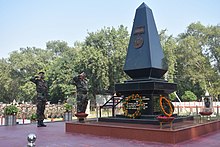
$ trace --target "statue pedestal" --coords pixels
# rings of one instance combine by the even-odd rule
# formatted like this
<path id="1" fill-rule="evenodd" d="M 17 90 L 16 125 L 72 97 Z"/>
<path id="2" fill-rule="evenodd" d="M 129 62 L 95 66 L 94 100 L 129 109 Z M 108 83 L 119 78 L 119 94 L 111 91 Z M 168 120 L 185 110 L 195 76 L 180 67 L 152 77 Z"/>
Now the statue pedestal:
<path id="1" fill-rule="evenodd" d="M 143 110 L 141 110 L 141 114 L 146 115 L 157 115 L 157 110 L 155 109 L 159 108 L 159 101 L 160 95 L 165 95 L 163 96 L 168 97 L 168 93 L 169 94 L 177 90 L 177 85 L 174 83 L 168 83 L 167 81 L 163 80 L 159 80 L 153 79 L 155 80 L 135 80 L 127 81 L 124 83 L 115 85 L 115 91 L 126 97 L 133 94 L 138 94 L 142 96 L 142 98 L 144 105 Z"/>
<path id="2" fill-rule="evenodd" d="M 77 118 L 79 122 L 84 123 L 85 122 L 85 118 L 89 115 L 85 113 L 76 113 L 75 115 Z"/>

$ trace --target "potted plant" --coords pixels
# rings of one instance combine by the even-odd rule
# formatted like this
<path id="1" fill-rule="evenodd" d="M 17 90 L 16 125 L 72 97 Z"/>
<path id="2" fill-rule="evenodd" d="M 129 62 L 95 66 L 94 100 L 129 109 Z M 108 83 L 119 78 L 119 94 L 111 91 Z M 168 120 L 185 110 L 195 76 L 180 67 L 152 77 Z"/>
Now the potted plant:
<path id="1" fill-rule="evenodd" d="M 71 121 L 72 119 L 72 110 L 73 106 L 72 105 L 68 103 L 64 103 L 64 105 L 63 105 L 65 110 L 64 115 L 64 120 L 67 121 Z"/>
<path id="2" fill-rule="evenodd" d="M 16 116 L 18 112 L 18 108 L 14 105 L 9 105 L 4 108 L 5 121 L 5 125 L 9 126 L 14 125 L 16 125 Z"/>

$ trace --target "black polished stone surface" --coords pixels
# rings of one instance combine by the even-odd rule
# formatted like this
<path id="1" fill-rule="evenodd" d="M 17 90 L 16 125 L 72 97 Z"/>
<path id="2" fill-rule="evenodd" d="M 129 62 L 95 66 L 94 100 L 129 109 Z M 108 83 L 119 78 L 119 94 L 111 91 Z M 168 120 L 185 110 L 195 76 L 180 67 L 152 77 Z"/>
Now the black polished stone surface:
<path id="1" fill-rule="evenodd" d="M 117 92 L 118 93 L 122 93 L 124 95 L 132 93 L 156 94 L 169 94 L 177 90 L 177 85 L 174 83 L 169 83 L 165 81 L 148 80 L 146 81 L 137 81 L 131 82 L 133 81 L 123 83 L 121 84 L 115 84 L 115 89 Z"/>
<path id="2" fill-rule="evenodd" d="M 152 11 L 145 3 L 142 3 L 136 10 L 134 21 L 127 53 L 126 59 L 124 67 L 124 72 L 128 75 L 133 79 L 148 78 L 161 78 L 166 72 L 168 68 L 164 56 L 163 51 L 161 47 L 160 40 L 157 30 Z"/>
<path id="3" fill-rule="evenodd" d="M 161 95 L 165 96 L 167 99 L 169 94 L 177 90 L 177 85 L 174 83 L 169 83 L 163 79 L 164 74 L 166 73 L 168 69 L 166 61 L 164 55 L 162 47 L 161 49 L 160 39 L 157 30 L 152 11 L 144 2 L 136 10 L 136 12 L 132 30 L 124 67 L 124 72 L 133 80 L 126 81 L 123 83 L 115 84 L 115 92 L 126 97 L 137 94 L 141 96 L 144 104 L 144 108 L 140 111 L 142 115 L 154 115 L 160 111 L 159 100 Z M 134 114 L 136 109 L 132 107 L 126 109 L 129 110 L 129 114 Z M 130 99 L 129 104 L 135 105 L 136 101 L 132 102 Z"/>
<path id="4" fill-rule="evenodd" d="M 102 122 L 111 122 L 126 123 L 143 124 L 148 124 L 159 125 L 159 121 L 156 119 L 157 115 L 146 115 L 144 116 L 143 114 L 142 118 L 137 119 L 127 118 L 123 117 L 125 116 L 120 115 L 119 117 L 119 115 L 115 117 L 105 117 L 99 118 L 99 121 Z M 183 116 L 181 117 L 175 116 L 175 118 L 173 122 L 174 123 L 176 123 L 188 120 L 193 120 L 193 116 Z"/>

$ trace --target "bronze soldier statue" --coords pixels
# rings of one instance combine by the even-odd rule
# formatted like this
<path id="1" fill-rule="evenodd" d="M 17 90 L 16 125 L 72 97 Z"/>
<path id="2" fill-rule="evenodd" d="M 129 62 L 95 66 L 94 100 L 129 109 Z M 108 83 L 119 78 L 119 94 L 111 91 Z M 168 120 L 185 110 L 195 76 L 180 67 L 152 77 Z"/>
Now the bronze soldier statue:
<path id="1" fill-rule="evenodd" d="M 45 118 L 44 112 L 47 99 L 48 93 L 48 87 L 46 81 L 44 79 L 44 72 L 40 72 L 39 71 L 38 76 L 35 76 L 33 77 L 29 80 L 36 84 L 37 98 L 37 109 L 36 113 L 37 117 L 38 124 L 37 122 L 37 127 L 46 127 L 46 126 L 43 122 L 43 121 Z"/>
<path id="2" fill-rule="evenodd" d="M 87 83 L 86 75 L 84 72 L 80 74 L 79 75 L 74 77 L 73 79 L 74 83 L 75 86 L 76 84 L 77 92 L 77 113 L 85 113 L 87 107 L 88 101 L 87 94 L 88 90 Z"/>

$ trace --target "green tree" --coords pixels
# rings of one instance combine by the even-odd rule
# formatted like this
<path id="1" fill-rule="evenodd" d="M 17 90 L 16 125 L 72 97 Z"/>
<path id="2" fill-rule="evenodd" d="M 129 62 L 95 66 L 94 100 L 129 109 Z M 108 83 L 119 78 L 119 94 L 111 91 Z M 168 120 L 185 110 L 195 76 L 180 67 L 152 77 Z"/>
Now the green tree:
<path id="1" fill-rule="evenodd" d="M 47 42 L 47 50 L 51 51 L 53 55 L 53 60 L 48 66 L 48 80 L 49 86 L 50 98 L 49 100 L 53 103 L 57 103 L 60 99 L 61 101 L 66 100 L 67 97 L 73 97 L 73 96 L 75 92 L 75 87 L 71 84 L 71 80 L 75 71 L 74 61 L 75 61 L 77 49 L 69 47 L 67 43 L 63 41 L 51 41 Z"/>
<path id="2" fill-rule="evenodd" d="M 201 24 L 202 23 L 196 22 L 198 23 L 193 23 L 188 26 L 187 29 L 186 33 L 183 33 L 179 35 L 178 40 L 178 49 L 176 50 L 177 62 L 177 78 L 176 80 L 178 84 L 179 88 L 178 88 L 180 93 L 181 93 L 185 90 L 190 90 L 194 92 L 197 96 L 201 96 L 204 95 L 206 89 L 207 90 L 209 91 L 211 95 L 216 96 L 217 96 L 218 92 L 216 90 L 218 86 L 216 86 L 220 84 L 219 81 L 220 77 L 217 70 L 213 67 L 213 63 L 209 55 L 212 51 L 210 50 L 212 49 L 209 44 L 213 44 L 214 43 L 209 43 L 214 41 L 216 39 L 208 39 L 210 38 L 208 34 L 211 32 L 210 27 L 206 27 Z M 217 32 L 214 36 L 218 36 Z"/>
<path id="3" fill-rule="evenodd" d="M 127 28 L 122 25 L 117 28 L 116 30 L 113 26 L 112 28 L 109 27 L 101 29 L 100 31 L 88 33 L 88 35 L 85 40 L 85 46 L 90 47 L 100 52 L 105 59 L 103 61 L 108 67 L 107 74 L 103 74 L 108 76 L 108 83 L 104 84 L 109 86 L 108 89 L 112 94 L 114 91 L 114 84 L 117 83 L 121 82 L 127 79 L 129 79 L 128 78 L 123 71 L 123 68 L 126 54 L 126 50 L 128 46 L 129 36 L 127 29 Z M 88 49 L 86 48 L 85 48 L 83 49 Z"/>
<path id="4" fill-rule="evenodd" d="M 191 31 L 192 34 L 196 34 L 198 36 L 202 36 L 203 40 L 203 51 L 208 58 L 209 56 L 210 61 L 218 71 L 219 73 L 220 71 L 220 28 L 219 24 L 215 26 L 208 26 L 206 27 L 201 24 L 198 22 L 199 23 L 194 23 L 190 25 Z"/>
<path id="5" fill-rule="evenodd" d="M 67 42 L 58 40 L 53 40 L 55 41 L 50 41 L 46 43 L 47 50 L 51 50 L 54 55 L 55 56 L 59 56 L 63 53 L 69 49 Z"/>
<path id="6" fill-rule="evenodd" d="M 74 95 L 75 91 L 75 87 L 70 82 L 73 76 L 74 70 L 73 61 L 71 60 L 69 60 L 69 56 L 67 56 L 64 55 L 60 58 L 56 58 L 50 65 L 48 71 L 48 81 L 50 88 L 49 86 L 50 99 L 49 99 L 52 103 L 56 103 L 60 100 L 62 101 L 66 99 L 66 98 Z"/>
<path id="7" fill-rule="evenodd" d="M 91 47 L 89 47 L 79 52 L 78 53 L 77 58 L 75 62 L 75 69 L 77 74 L 84 72 L 86 73 L 89 80 L 89 91 L 94 99 L 95 97 L 95 95 L 98 94 L 102 93 L 106 90 L 107 90 L 109 86 L 108 74 L 108 65 L 107 58 L 103 56 L 103 55 L 100 51 L 95 49 Z"/>
<path id="8" fill-rule="evenodd" d="M 203 96 L 207 88 L 210 92 L 212 88 L 209 85 L 210 82 L 213 81 L 213 77 L 216 77 L 215 72 L 215 70 L 212 65 L 204 50 L 207 46 L 207 35 L 205 34 L 208 30 L 206 26 L 201 25 L 198 21 L 198 23 L 193 23 L 188 26 L 187 29 L 186 33 L 183 33 L 178 36 L 178 44 L 176 52 L 177 61 L 176 70 L 176 81 L 178 85 L 178 92 L 181 96 L 185 90 L 190 90 L 194 92 L 198 97 Z"/>
<path id="9" fill-rule="evenodd" d="M 7 103 L 12 102 L 14 98 L 12 94 L 11 96 L 12 89 L 11 86 L 13 85 L 13 81 L 10 77 L 11 68 L 9 63 L 8 63 L 6 59 L 0 59 L 0 72 L 1 70 L 0 75 L 0 100 L 1 102 L 5 102 Z"/>
<path id="10" fill-rule="evenodd" d="M 192 92 L 190 91 L 185 91 L 181 98 L 182 98 L 183 101 L 196 101 L 197 99 L 196 95 Z"/>
<path id="11" fill-rule="evenodd" d="M 177 57 L 176 58 L 175 52 L 177 47 L 177 43 L 175 38 L 170 35 L 171 36 L 166 35 L 166 30 L 162 30 L 160 33 L 160 40 L 162 47 L 164 51 L 164 56 L 165 54 L 166 61 L 168 65 L 168 71 L 165 76 L 166 79 L 170 82 L 174 82 L 174 77 L 176 69 L 175 69 Z"/>
<path id="12" fill-rule="evenodd" d="M 220 28 L 219 24 L 215 26 L 208 26 L 206 31 L 205 34 L 207 36 L 208 40 L 206 46 L 204 47 L 204 51 L 209 58 L 209 60 L 213 66 L 214 70 L 212 72 L 212 76 L 210 76 L 207 83 L 208 87 L 207 89 L 209 90 L 210 94 L 217 98 L 218 95 L 220 95 Z"/>
<path id="13" fill-rule="evenodd" d="M 45 70 L 48 62 L 50 61 L 50 58 L 47 58 L 51 56 L 50 55 L 48 51 L 33 47 L 33 48 L 28 47 L 26 48 L 22 48 L 18 51 L 15 51 L 11 53 L 9 58 L 6 61 L 8 65 L 7 69 L 8 69 L 7 77 L 9 77 L 4 85 L 7 88 L 5 88 L 10 94 L 8 95 L 7 102 L 11 102 L 14 99 L 18 101 L 31 101 L 33 100 L 35 95 L 34 90 L 34 84 L 30 84 L 29 81 L 30 77 L 34 75 L 41 70 Z"/>

